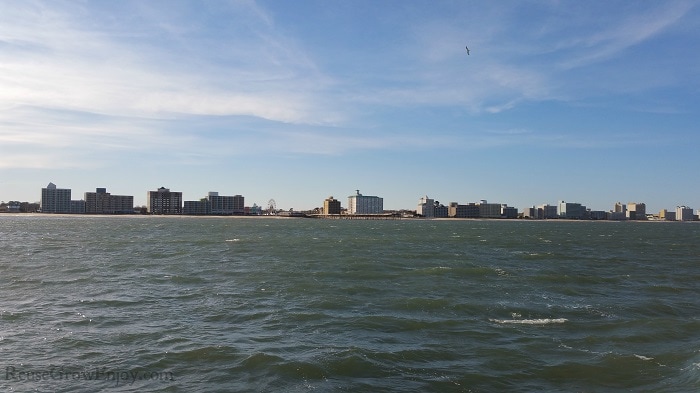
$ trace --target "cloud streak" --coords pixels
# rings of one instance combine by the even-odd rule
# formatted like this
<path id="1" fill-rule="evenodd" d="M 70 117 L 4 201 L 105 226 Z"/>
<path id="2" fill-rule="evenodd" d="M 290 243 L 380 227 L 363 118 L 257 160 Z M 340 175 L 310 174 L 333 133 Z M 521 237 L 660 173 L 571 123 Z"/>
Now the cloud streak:
<path id="1" fill-rule="evenodd" d="M 670 28 L 682 18 L 693 8 L 692 3 L 665 3 L 657 8 L 642 14 L 634 14 L 592 35 L 581 37 L 566 45 L 582 54 L 568 58 L 559 64 L 560 68 L 567 69 L 576 68 L 611 59 L 631 47 L 639 45 Z"/>
<path id="2" fill-rule="evenodd" d="M 232 42 L 229 48 L 210 48 L 223 51 L 212 55 L 207 46 L 211 39 L 186 32 L 188 45 L 179 44 L 180 37 L 161 24 L 146 30 L 136 28 L 132 37 L 122 35 L 131 27 L 127 26 L 117 32 L 92 26 L 85 19 L 100 15 L 96 12 L 88 13 L 74 5 L 67 9 L 43 7 L 39 12 L 25 8 L 16 9 L 3 20 L 0 35 L 5 51 L 0 60 L 0 108 L 18 104 L 122 116 L 158 118 L 169 115 L 245 115 L 289 123 L 310 123 L 334 121 L 333 111 L 315 96 L 314 89 L 301 87 L 313 83 L 315 87 L 327 82 L 303 54 L 302 50 L 270 29 L 254 34 L 252 42 Z M 169 51 L 145 43 L 153 28 L 167 42 Z M 282 48 L 295 47 L 295 54 Z M 243 62 L 228 61 L 239 57 Z M 261 15 L 259 11 L 245 14 Z"/>

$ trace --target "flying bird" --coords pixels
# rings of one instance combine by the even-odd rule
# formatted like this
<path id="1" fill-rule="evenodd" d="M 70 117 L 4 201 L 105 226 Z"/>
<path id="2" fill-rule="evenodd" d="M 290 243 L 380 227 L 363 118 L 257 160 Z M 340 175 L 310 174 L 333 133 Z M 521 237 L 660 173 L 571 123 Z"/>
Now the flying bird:
<path id="1" fill-rule="evenodd" d="M 468 55 L 470 54 L 470 50 L 469 50 L 468 46 L 466 46 L 466 50 Z"/>

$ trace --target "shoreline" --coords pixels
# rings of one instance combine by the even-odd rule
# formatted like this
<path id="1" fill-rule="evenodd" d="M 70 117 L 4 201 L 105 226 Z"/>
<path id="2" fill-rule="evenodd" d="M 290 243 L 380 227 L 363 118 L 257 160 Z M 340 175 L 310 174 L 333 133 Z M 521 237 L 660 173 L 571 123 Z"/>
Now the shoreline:
<path id="1" fill-rule="evenodd" d="M 441 222 L 448 221 L 502 222 L 574 222 L 583 223 L 587 222 L 618 223 L 698 223 L 700 220 L 696 221 L 641 220 L 587 220 L 565 219 L 534 219 L 512 218 L 508 219 L 504 218 L 436 218 L 414 217 L 386 217 L 380 216 L 368 218 L 347 216 L 339 217 L 331 217 L 317 216 L 313 217 L 301 216 L 276 215 L 176 215 L 124 214 L 78 214 L 56 213 L 0 213 L 0 220 L 2 217 L 53 218 L 84 218 L 88 219 L 101 218 L 113 218 L 117 219 L 136 218 L 177 218 L 216 219 L 294 219 L 312 218 L 324 220 L 371 221 L 437 221 Z"/>

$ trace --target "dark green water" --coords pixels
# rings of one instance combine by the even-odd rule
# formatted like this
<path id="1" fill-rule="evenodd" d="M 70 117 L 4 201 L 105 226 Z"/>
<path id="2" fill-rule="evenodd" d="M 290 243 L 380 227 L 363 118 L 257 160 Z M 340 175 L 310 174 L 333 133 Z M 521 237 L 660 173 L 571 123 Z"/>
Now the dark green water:
<path id="1" fill-rule="evenodd" d="M 700 389 L 700 225 L 696 223 L 647 223 L 401 220 L 393 221 L 348 221 L 268 218 L 82 217 L 0 215 L 0 391 L 82 392 L 107 391 L 217 392 L 222 391 L 364 391 L 479 392 L 558 391 L 565 392 L 646 391 L 691 392 Z"/>

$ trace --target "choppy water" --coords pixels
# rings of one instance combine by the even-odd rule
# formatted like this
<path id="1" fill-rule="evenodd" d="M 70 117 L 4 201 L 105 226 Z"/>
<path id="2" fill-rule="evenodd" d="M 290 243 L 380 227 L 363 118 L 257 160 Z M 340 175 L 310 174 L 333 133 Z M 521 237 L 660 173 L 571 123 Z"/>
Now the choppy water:
<path id="1" fill-rule="evenodd" d="M 700 226 L 696 223 L 647 223 L 401 220 L 393 221 L 346 221 L 272 218 L 80 217 L 0 215 L 0 391 L 117 391 L 209 392 L 216 391 L 421 391 L 425 392 L 556 391 L 697 391 L 700 385 Z"/>

